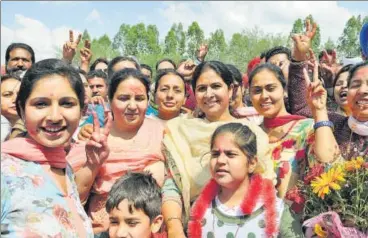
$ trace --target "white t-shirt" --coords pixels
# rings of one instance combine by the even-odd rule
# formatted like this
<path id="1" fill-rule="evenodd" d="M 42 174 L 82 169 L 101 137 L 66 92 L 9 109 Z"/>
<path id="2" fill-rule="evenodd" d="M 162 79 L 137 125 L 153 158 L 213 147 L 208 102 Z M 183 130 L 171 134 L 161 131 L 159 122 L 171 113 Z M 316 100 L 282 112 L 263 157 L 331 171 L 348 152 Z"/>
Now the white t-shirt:
<path id="1" fill-rule="evenodd" d="M 264 203 L 257 202 L 252 215 L 245 217 L 239 206 L 231 208 L 226 207 L 225 205 L 221 203 L 217 196 L 216 196 L 215 200 L 211 206 L 207 209 L 203 220 L 202 233 L 202 237 L 221 237 L 226 238 L 243 237 L 247 238 L 266 237 L 265 230 L 265 212 L 263 207 Z M 284 204 L 281 199 L 277 198 L 276 201 L 276 210 L 278 214 L 277 221 L 275 221 L 279 224 L 281 219 L 282 213 L 284 209 Z"/>

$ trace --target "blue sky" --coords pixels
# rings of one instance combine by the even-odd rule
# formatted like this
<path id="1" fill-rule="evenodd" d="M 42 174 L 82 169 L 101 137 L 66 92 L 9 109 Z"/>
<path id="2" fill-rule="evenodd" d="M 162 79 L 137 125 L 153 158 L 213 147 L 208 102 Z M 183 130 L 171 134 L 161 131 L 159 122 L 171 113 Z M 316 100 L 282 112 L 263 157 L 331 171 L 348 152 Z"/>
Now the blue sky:
<path id="1" fill-rule="evenodd" d="M 5 49 L 12 41 L 20 41 L 32 43 L 35 50 L 40 52 L 41 58 L 52 57 L 55 47 L 60 47 L 62 43 L 68 39 L 67 29 L 78 31 L 88 30 L 92 37 L 98 37 L 106 33 L 113 38 L 122 23 L 131 24 L 142 22 L 146 24 L 155 24 L 160 32 L 160 38 L 163 39 L 171 25 L 175 22 L 183 22 L 185 28 L 194 20 L 198 21 L 200 26 L 204 29 L 206 36 L 218 28 L 223 29 L 228 40 L 234 32 L 240 32 L 244 29 L 258 26 L 266 32 L 277 33 L 286 33 L 290 32 L 294 20 L 299 17 L 303 18 L 311 13 L 321 26 L 322 40 L 327 40 L 329 36 L 335 41 L 341 33 L 345 23 L 350 16 L 359 14 L 366 15 L 368 11 L 368 2 L 362 2 L 242 2 L 172 2 L 148 1 L 144 2 L 134 1 L 129 2 L 103 1 L 78 2 L 66 1 L 57 2 L 47 1 L 42 2 L 34 1 L 10 2 L 1 1 L 1 59 L 3 63 Z"/>

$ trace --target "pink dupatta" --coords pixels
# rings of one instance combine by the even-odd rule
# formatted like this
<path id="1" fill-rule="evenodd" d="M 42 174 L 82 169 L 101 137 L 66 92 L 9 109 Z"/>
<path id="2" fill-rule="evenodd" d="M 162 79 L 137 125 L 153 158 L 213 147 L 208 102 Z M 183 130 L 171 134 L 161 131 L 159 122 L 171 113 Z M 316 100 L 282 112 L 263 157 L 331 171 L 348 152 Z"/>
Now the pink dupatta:
<path id="1" fill-rule="evenodd" d="M 49 148 L 41 145 L 32 139 L 30 138 L 15 138 L 4 142 L 1 146 L 1 152 L 24 160 L 38 163 L 42 165 L 48 165 L 52 167 L 62 169 L 66 168 L 67 161 L 66 158 L 66 153 L 63 147 Z"/>
<path id="2" fill-rule="evenodd" d="M 101 167 L 94 183 L 93 190 L 95 193 L 102 194 L 108 193 L 115 181 L 129 171 L 143 171 L 146 166 L 153 163 L 165 159 L 161 151 L 161 143 L 163 138 L 164 128 L 161 122 L 150 118 L 145 118 L 144 122 L 138 132 L 131 145 L 127 146 L 122 145 L 116 146 L 110 146 L 110 154 L 108 158 Z M 74 171 L 77 171 L 86 163 L 85 142 L 77 142 L 72 148 L 67 157 L 68 162 L 70 163 Z"/>

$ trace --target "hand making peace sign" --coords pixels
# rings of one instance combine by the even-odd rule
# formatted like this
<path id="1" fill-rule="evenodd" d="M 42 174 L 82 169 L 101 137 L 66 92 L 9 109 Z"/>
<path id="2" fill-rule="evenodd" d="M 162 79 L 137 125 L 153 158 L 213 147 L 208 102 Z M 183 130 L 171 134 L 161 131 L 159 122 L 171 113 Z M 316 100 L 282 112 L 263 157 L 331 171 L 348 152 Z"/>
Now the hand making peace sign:
<path id="1" fill-rule="evenodd" d="M 303 72 L 304 76 L 307 86 L 307 101 L 310 108 L 313 113 L 319 110 L 328 110 L 326 109 L 327 97 L 327 93 L 326 89 L 322 86 L 322 82 L 318 79 L 318 63 L 313 73 L 313 81 L 312 83 L 310 79 L 306 69 L 304 67 Z"/>
<path id="2" fill-rule="evenodd" d="M 104 163 L 104 161 L 108 158 L 110 151 L 109 147 L 107 143 L 107 139 L 109 135 L 112 124 L 112 116 L 111 111 L 107 109 L 107 108 L 104 102 L 103 105 L 105 114 L 105 118 L 107 118 L 103 131 L 101 131 L 99 121 L 97 115 L 95 111 L 92 112 L 93 118 L 93 130 L 92 135 L 88 141 L 86 145 L 86 149 L 87 159 L 88 163 L 92 164 L 96 164 L 96 163 L 100 165 Z"/>
<path id="3" fill-rule="evenodd" d="M 316 23 L 315 22 L 311 28 L 311 25 L 310 20 L 306 20 L 306 32 L 302 34 L 296 34 L 292 36 L 292 38 L 294 42 L 293 54 L 293 58 L 297 61 L 305 61 L 307 58 L 307 54 L 309 50 L 310 47 L 311 49 L 311 43 L 316 33 L 317 27 Z"/>
<path id="4" fill-rule="evenodd" d="M 90 63 L 92 57 L 91 44 L 89 41 L 90 40 L 85 40 L 84 45 L 84 46 L 80 51 L 81 62 L 82 64 L 84 63 L 88 63 L 89 65 L 89 61 Z"/>
<path id="5" fill-rule="evenodd" d="M 75 57 L 76 50 L 80 41 L 82 37 L 82 34 L 79 34 L 77 39 L 78 40 L 74 41 L 74 35 L 72 30 L 69 30 L 69 41 L 64 44 L 63 47 L 63 59 L 70 63 L 72 62 L 74 55 Z"/>

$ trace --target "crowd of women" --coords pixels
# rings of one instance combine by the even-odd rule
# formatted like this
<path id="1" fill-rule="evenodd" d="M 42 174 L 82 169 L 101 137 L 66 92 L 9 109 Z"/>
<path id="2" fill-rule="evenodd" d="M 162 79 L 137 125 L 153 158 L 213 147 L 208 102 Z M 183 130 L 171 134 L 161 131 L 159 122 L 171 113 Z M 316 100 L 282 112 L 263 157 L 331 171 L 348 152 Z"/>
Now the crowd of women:
<path id="1" fill-rule="evenodd" d="M 200 46 L 195 60 L 183 59 L 177 66 L 170 58 L 159 61 L 156 66 L 156 79 L 152 79 L 153 70 L 148 66 L 140 63 L 133 56 L 117 57 L 110 61 L 99 59 L 89 66 L 92 52 L 86 43 L 81 51 L 82 61 L 79 69 L 70 64 L 80 39 L 74 40 L 72 35 L 63 48 L 63 59 L 47 59 L 34 62 L 23 76 L 11 70 L 1 77 L 1 116 L 9 121 L 10 130 L 1 146 L 1 234 L 5 237 L 96 237 L 108 231 L 111 224 L 106 206 L 110 191 L 116 181 L 130 171 L 150 173 L 161 189 L 163 225 L 159 231 L 166 237 L 304 237 L 301 217 L 302 209 L 289 193 L 303 177 L 307 168 L 319 163 L 330 165 L 359 156 L 368 161 L 368 61 L 345 65 L 337 63 L 334 51 L 323 51 L 318 59 L 311 50 L 311 43 L 317 27 L 307 22 L 306 32 L 292 37 L 294 45 L 291 50 L 281 47 L 269 49 L 262 56 L 254 58 L 243 76 L 235 66 L 217 61 L 204 61 L 208 46 Z M 333 81 L 331 94 L 326 85 L 329 80 Z M 130 232 L 116 237 L 135 237 Z"/>

